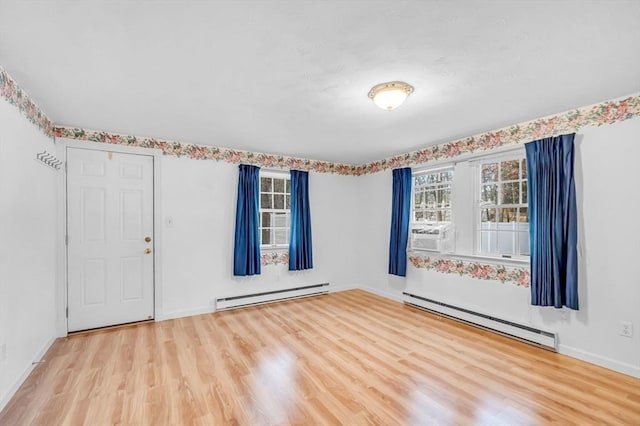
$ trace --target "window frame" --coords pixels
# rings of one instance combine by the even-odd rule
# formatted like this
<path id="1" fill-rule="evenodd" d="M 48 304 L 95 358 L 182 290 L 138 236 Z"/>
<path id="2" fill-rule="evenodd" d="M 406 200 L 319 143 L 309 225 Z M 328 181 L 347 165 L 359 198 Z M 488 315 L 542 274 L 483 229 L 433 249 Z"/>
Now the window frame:
<path id="1" fill-rule="evenodd" d="M 519 229 L 509 230 L 499 230 L 496 225 L 496 232 L 512 233 L 516 236 L 513 253 L 491 252 L 481 252 L 482 240 L 482 209 L 491 208 L 495 209 L 496 224 L 502 223 L 529 224 L 528 217 L 526 222 L 520 222 L 520 209 L 529 209 L 528 194 L 523 189 L 523 182 L 527 184 L 524 188 L 528 188 L 528 169 L 526 177 L 522 176 L 523 169 L 522 164 L 524 163 L 526 169 L 526 155 L 523 149 L 514 152 L 490 154 L 473 161 L 473 164 L 476 168 L 473 182 L 474 188 L 474 208 L 473 237 L 473 253 L 475 257 L 520 261 L 529 261 L 530 253 L 523 254 L 520 250 L 520 233 L 526 233 L 528 239 L 529 225 L 525 232 Z M 488 185 L 482 181 L 483 165 L 497 163 L 498 173 L 497 179 L 493 182 L 497 185 L 496 204 L 483 205 L 482 196 L 483 185 Z M 519 203 L 502 203 L 500 187 L 504 184 L 518 183 L 519 191 Z M 519 160 L 518 179 L 510 179 L 502 180 L 502 162 Z M 499 222 L 501 209 L 516 209 L 516 222 Z M 526 202 L 522 201 L 526 196 Z"/>
<path id="2" fill-rule="evenodd" d="M 289 249 L 291 212 L 290 204 L 291 194 L 291 176 L 289 172 L 282 171 L 260 170 L 259 176 L 260 180 L 259 203 L 259 220 L 258 225 L 259 229 L 260 247 L 261 250 L 268 250 Z M 284 209 L 278 209 L 274 207 L 270 208 L 263 208 L 262 202 L 263 194 L 271 194 L 273 203 L 277 194 L 284 194 Z M 285 227 L 275 226 L 273 222 L 268 226 L 263 226 L 263 213 L 285 213 Z M 276 229 L 285 229 L 286 243 L 280 244 L 275 243 L 263 244 L 263 236 L 262 234 L 264 229 L 271 229 L 270 239 L 274 241 Z M 262 190 L 262 178 L 277 179 L 285 180 L 284 187 L 284 192 L 275 192 L 275 186 L 272 180 L 271 191 L 267 192 Z M 289 200 L 289 208 L 286 208 L 287 204 L 287 200 Z"/>

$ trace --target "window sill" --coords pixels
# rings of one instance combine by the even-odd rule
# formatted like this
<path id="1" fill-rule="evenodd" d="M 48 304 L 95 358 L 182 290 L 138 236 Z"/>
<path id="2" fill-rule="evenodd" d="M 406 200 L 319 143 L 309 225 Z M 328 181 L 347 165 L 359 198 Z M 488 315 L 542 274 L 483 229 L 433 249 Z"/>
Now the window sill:
<path id="1" fill-rule="evenodd" d="M 507 258 L 487 256 L 450 253 L 442 253 L 424 250 L 407 250 L 407 254 L 419 257 L 428 257 L 445 259 L 480 262 L 480 263 L 496 265 L 508 265 L 516 267 L 520 267 L 529 266 L 530 262 L 528 259 L 516 258 Z"/>
<path id="2" fill-rule="evenodd" d="M 280 251 L 288 250 L 289 249 L 289 245 L 278 245 L 274 246 L 261 246 L 260 249 L 261 252 Z"/>

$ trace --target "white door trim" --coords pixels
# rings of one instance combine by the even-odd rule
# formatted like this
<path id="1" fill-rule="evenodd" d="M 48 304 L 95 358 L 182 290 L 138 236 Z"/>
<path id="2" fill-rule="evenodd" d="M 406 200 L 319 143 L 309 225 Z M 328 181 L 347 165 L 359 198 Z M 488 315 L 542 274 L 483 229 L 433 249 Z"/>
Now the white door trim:
<path id="1" fill-rule="evenodd" d="M 154 317 L 156 321 L 163 317 L 162 308 L 162 230 L 163 224 L 162 220 L 161 179 L 161 164 L 162 150 L 156 149 L 124 146 L 111 144 L 60 138 L 56 139 L 59 149 L 58 153 L 65 161 L 65 166 L 67 159 L 67 148 L 72 148 L 103 151 L 131 154 L 147 155 L 152 157 L 154 170 L 153 183 L 154 233 L 152 237 L 155 242 L 154 247 Z M 59 206 L 62 213 L 59 217 L 60 228 L 62 231 L 59 236 L 61 257 L 59 256 L 58 262 L 61 267 L 60 281 L 58 285 L 59 295 L 58 299 L 61 303 L 59 311 L 59 335 L 63 336 L 67 335 L 68 326 L 66 312 L 68 304 L 67 294 L 68 284 L 68 266 L 66 236 L 68 232 L 67 227 L 67 194 L 66 190 L 67 172 L 65 167 L 61 176 L 59 190 L 63 196 L 58 198 L 62 200 Z"/>

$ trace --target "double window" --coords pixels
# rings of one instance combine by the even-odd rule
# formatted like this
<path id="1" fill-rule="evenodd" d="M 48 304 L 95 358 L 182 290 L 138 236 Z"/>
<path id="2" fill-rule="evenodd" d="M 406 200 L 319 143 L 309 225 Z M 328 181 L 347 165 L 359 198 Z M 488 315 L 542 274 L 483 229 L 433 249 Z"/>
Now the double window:
<path id="1" fill-rule="evenodd" d="M 414 173 L 413 190 L 412 221 L 414 228 L 413 233 L 435 233 L 436 229 L 445 229 L 441 225 L 449 225 L 455 232 L 454 254 L 513 258 L 522 259 L 529 255 L 529 235 L 526 161 L 523 150 L 507 155 L 503 154 L 486 157 L 480 160 L 460 162 L 448 168 L 433 169 Z"/>
<path id="2" fill-rule="evenodd" d="M 290 179 L 289 175 L 279 174 L 272 174 L 261 175 L 260 180 L 260 220 L 259 227 L 261 243 L 261 248 L 276 248 L 287 247 L 289 243 L 290 217 Z"/>

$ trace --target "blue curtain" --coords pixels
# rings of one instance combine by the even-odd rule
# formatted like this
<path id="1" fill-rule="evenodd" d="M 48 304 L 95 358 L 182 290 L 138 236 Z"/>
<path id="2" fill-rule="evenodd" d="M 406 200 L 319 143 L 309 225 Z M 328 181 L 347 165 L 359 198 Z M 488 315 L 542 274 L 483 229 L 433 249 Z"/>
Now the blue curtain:
<path id="1" fill-rule="evenodd" d="M 289 255 L 289 270 L 304 270 L 313 268 L 311 223 L 309 197 L 308 172 L 302 171 L 290 170 L 291 182 L 291 217 L 290 232 Z"/>
<path id="2" fill-rule="evenodd" d="M 390 238 L 389 261 L 389 274 L 401 276 L 406 276 L 407 258 L 406 250 L 408 238 L 408 231 L 410 218 L 412 175 L 411 168 L 393 169 L 392 216 Z"/>
<path id="3" fill-rule="evenodd" d="M 240 165 L 239 170 L 238 189 L 236 213 L 234 250 L 234 275 L 239 276 L 243 276 L 260 274 L 261 270 L 260 244 L 259 233 L 259 196 L 260 190 L 259 167 L 248 165 Z"/>
<path id="4" fill-rule="evenodd" d="M 560 307 L 564 306 L 578 310 L 577 219 L 574 177 L 574 133 L 539 140 L 525 144 L 528 174 L 528 190 L 531 260 L 531 305 Z"/>

